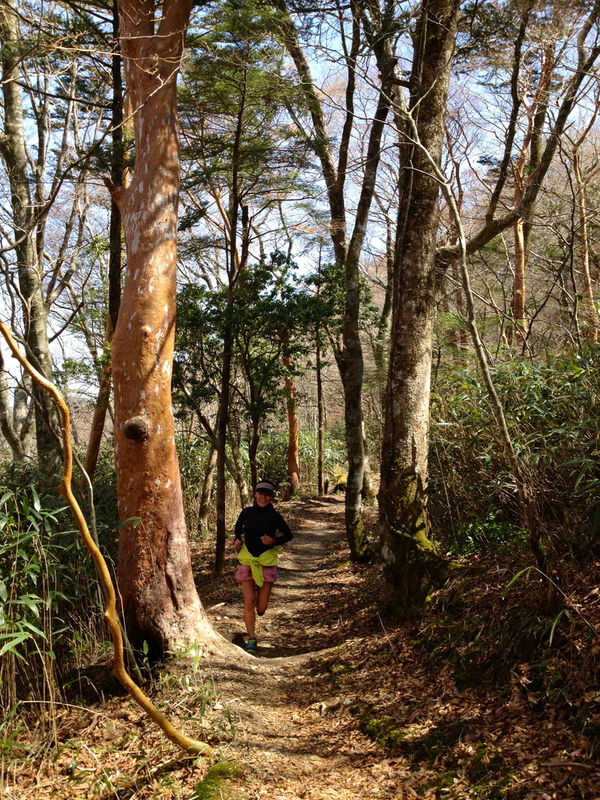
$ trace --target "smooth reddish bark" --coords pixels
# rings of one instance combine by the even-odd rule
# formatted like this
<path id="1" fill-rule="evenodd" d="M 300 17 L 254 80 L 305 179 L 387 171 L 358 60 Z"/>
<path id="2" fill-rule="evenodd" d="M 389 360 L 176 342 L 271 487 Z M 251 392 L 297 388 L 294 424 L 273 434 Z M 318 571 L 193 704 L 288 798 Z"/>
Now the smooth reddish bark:
<path id="1" fill-rule="evenodd" d="M 119 3 L 121 39 L 127 89 L 134 118 L 136 164 L 129 187 L 112 191 L 121 211 L 126 243 L 127 267 L 120 312 L 113 345 L 113 369 L 115 408 L 115 447 L 120 520 L 139 518 L 139 524 L 126 523 L 121 529 L 119 541 L 118 580 L 124 620 L 133 645 L 147 641 L 154 656 L 209 638 L 212 633 L 195 590 L 182 499 L 171 403 L 171 374 L 174 340 L 176 281 L 176 230 L 180 167 L 178 124 L 176 112 L 176 82 L 192 0 L 166 0 L 160 20 L 155 18 L 155 2 L 123 0 Z"/>

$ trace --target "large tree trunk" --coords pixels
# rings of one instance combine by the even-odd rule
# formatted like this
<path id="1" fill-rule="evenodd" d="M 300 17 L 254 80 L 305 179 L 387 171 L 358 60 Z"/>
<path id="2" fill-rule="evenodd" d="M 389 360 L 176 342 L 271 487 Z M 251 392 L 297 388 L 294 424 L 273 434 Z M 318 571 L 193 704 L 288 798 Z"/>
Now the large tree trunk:
<path id="1" fill-rule="evenodd" d="M 425 0 L 422 4 L 415 43 L 415 52 L 410 83 L 410 107 L 414 128 L 408 120 L 401 138 L 400 202 L 395 267 L 390 359 L 386 395 L 380 495 L 381 537 L 387 605 L 400 616 L 406 616 L 423 602 L 432 582 L 443 565 L 429 537 L 430 527 L 427 509 L 429 404 L 435 298 L 435 259 L 438 216 L 438 186 L 424 153 L 413 144 L 415 133 L 436 162 L 441 161 L 448 86 L 459 0 Z"/>
<path id="2" fill-rule="evenodd" d="M 159 24 L 154 1 L 123 0 L 119 4 L 121 39 L 127 88 L 135 114 L 135 167 L 130 186 L 114 189 L 113 196 L 121 210 L 127 250 L 127 270 L 113 348 L 113 365 L 115 408 L 115 449 L 120 520 L 139 518 L 139 524 L 129 522 L 121 528 L 119 540 L 118 579 L 123 615 L 130 639 L 136 647 L 147 640 L 152 657 L 208 639 L 212 632 L 194 587 L 182 499 L 171 403 L 171 376 L 174 336 L 176 281 L 176 225 L 180 174 L 178 128 L 176 109 L 176 80 L 192 0 L 165 0 Z"/>
<path id="3" fill-rule="evenodd" d="M 4 128 L 0 143 L 0 153 L 5 163 L 10 185 L 13 231 L 23 317 L 23 324 L 28 358 L 47 379 L 52 380 L 52 365 L 47 330 L 47 308 L 44 299 L 41 268 L 36 238 L 43 242 L 39 229 L 40 219 L 36 219 L 39 209 L 31 197 L 31 185 L 35 182 L 30 170 L 30 163 L 27 151 L 20 72 L 21 59 L 15 0 L 8 0 L 0 6 L 0 29 L 2 72 L 2 90 L 4 105 Z M 33 389 L 37 451 L 40 470 L 47 475 L 58 474 L 61 469 L 61 446 L 57 433 L 60 429 L 56 409 L 45 393 L 35 385 Z"/>

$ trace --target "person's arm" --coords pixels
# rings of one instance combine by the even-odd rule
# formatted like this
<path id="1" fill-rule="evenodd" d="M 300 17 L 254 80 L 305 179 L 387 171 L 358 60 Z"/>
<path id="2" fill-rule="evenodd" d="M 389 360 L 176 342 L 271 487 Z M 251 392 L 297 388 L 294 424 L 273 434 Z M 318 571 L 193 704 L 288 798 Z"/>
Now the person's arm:
<path id="1" fill-rule="evenodd" d="M 293 539 L 293 534 L 291 530 L 286 522 L 279 512 L 277 512 L 277 531 L 275 535 L 276 543 L 278 545 L 282 545 L 289 541 Z"/>
<path id="2" fill-rule="evenodd" d="M 236 522 L 234 532 L 234 546 L 237 548 L 241 547 L 243 543 L 244 515 L 243 509 Z"/>

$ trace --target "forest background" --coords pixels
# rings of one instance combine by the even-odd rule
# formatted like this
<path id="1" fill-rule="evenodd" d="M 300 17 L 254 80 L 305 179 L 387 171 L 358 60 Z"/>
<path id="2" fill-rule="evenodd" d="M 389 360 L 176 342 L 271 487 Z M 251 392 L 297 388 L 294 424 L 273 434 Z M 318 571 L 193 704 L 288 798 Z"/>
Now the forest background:
<path id="1" fill-rule="evenodd" d="M 402 619 L 417 619 L 430 593 L 461 565 L 517 551 L 540 586 L 538 613 L 556 629 L 575 575 L 593 568 L 599 541 L 597 235 L 599 5 L 570 0 L 509 2 L 233 2 L 119 5 L 96 3 L 6 3 L 0 5 L 2 72 L 2 315 L 34 367 L 62 390 L 74 417 L 77 492 L 108 562 L 115 565 L 127 634 L 142 660 L 152 661 L 193 641 L 213 641 L 193 585 L 185 533 L 214 539 L 214 570 L 224 569 L 227 532 L 258 478 L 270 478 L 284 497 L 321 494 L 339 484 L 345 489 L 346 534 L 353 561 L 381 561 L 381 610 Z M 93 570 L 54 491 L 62 453 L 58 416 L 39 386 L 1 350 L 0 423 L 5 442 L 0 507 L 3 537 L 0 547 L 0 701 L 8 723 L 24 699 L 55 699 L 72 667 L 95 658 L 105 638 Z M 378 523 L 366 525 L 363 506 L 377 503 Z"/>

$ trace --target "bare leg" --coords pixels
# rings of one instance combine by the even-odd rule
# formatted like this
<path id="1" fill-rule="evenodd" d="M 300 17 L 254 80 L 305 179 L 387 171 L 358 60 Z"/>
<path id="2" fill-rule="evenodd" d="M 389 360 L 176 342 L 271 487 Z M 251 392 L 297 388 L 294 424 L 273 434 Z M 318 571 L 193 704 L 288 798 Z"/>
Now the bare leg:
<path id="1" fill-rule="evenodd" d="M 268 606 L 271 591 L 273 586 L 273 582 L 265 582 L 262 587 L 258 588 L 257 594 L 256 609 L 260 615 L 264 614 Z"/>
<path id="2" fill-rule="evenodd" d="M 244 607 L 243 613 L 244 621 L 249 638 L 255 638 L 256 604 L 256 585 L 254 580 L 241 581 L 241 586 L 243 595 Z M 269 584 L 263 584 L 263 587 Z"/>

